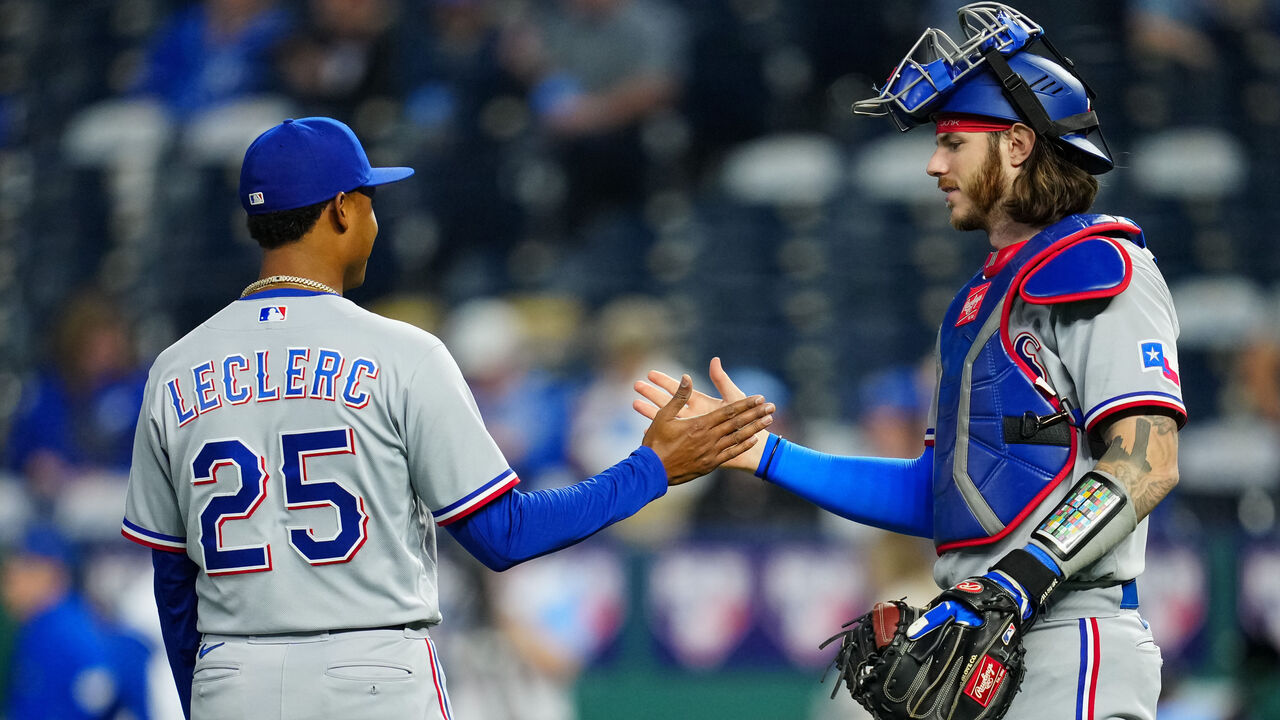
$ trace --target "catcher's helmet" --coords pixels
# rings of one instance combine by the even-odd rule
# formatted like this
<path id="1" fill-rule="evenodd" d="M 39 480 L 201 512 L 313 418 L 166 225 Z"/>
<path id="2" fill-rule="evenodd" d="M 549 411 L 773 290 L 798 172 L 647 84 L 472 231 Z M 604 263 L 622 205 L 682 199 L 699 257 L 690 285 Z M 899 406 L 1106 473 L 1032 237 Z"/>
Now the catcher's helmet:
<path id="1" fill-rule="evenodd" d="M 1044 38 L 1043 29 L 1031 19 L 1004 4 L 980 1 L 960 8 L 958 12 L 965 39 L 959 46 L 939 29 L 929 27 L 895 69 L 878 96 L 854 104 L 854 113 L 866 115 L 889 115 L 902 132 L 930 121 L 940 113 L 977 115 L 1026 123 L 1053 143 L 1069 161 L 1094 175 L 1106 172 L 1114 166 L 1090 103 L 1093 93 L 1074 70 L 1073 65 Z M 1054 55 L 1053 59 L 1028 52 L 1027 47 L 1038 41 Z"/>

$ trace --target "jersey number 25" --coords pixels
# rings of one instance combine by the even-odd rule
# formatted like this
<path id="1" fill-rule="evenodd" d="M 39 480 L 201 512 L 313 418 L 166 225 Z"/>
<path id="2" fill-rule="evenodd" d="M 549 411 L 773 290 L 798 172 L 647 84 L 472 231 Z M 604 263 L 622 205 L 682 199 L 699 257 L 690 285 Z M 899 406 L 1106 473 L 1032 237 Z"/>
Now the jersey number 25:
<path id="1" fill-rule="evenodd" d="M 363 499 L 333 480 L 312 480 L 307 477 L 306 461 L 309 457 L 355 453 L 354 431 L 351 427 L 280 434 L 281 466 L 285 504 L 288 510 L 331 506 L 337 514 L 337 532 L 330 538 L 318 539 L 311 527 L 286 525 L 290 545 L 311 565 L 348 562 L 366 541 L 368 519 Z M 200 511 L 200 539 L 206 573 L 214 575 L 267 571 L 272 569 L 270 543 L 230 547 L 223 542 L 222 531 L 225 523 L 250 517 L 259 507 L 266 496 L 269 477 L 266 458 L 238 438 L 206 441 L 192 462 L 193 484 L 202 485 L 218 482 L 218 471 L 228 467 L 236 467 L 240 486 L 238 492 L 212 496 Z"/>

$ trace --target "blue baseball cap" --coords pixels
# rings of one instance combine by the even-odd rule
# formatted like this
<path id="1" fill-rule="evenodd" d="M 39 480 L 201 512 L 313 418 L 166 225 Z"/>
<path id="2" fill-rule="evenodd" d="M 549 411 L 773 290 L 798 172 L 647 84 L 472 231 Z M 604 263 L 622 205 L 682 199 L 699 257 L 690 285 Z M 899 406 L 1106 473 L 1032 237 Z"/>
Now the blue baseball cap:
<path id="1" fill-rule="evenodd" d="M 298 119 L 288 119 L 261 134 L 247 149 L 242 166 L 239 189 L 241 204 L 249 215 L 257 215 L 299 208 L 326 201 L 340 192 L 349 192 L 363 186 L 375 186 L 403 180 L 414 174 L 414 169 L 406 167 L 371 167 L 364 149 L 352 130 L 342 122 L 327 117 L 310 117 Z"/>
<path id="2" fill-rule="evenodd" d="M 78 559 L 78 555 L 74 546 L 56 526 L 46 523 L 38 523 L 26 529 L 19 543 L 14 549 L 15 554 L 36 557 L 57 563 L 69 568 L 75 568 Z"/>

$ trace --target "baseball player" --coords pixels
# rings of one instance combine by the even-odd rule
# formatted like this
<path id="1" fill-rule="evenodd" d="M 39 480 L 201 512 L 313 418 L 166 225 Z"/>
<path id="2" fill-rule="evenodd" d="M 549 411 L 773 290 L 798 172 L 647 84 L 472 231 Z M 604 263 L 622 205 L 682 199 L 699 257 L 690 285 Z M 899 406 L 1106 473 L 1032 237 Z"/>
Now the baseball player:
<path id="1" fill-rule="evenodd" d="M 938 183 L 956 230 L 983 230 L 993 252 L 957 295 L 942 320 L 937 345 L 937 388 L 920 458 L 903 460 L 825 455 L 773 435 L 731 463 L 854 521 L 934 540 L 939 556 L 933 576 L 947 590 L 906 633 L 914 641 L 953 623 L 975 627 L 984 623 L 984 604 L 955 598 L 1012 598 L 1023 619 L 1000 638 L 1007 644 L 1020 628 L 1026 651 L 1025 681 L 1009 707 L 1009 717 L 1046 719 L 1155 718 L 1162 657 L 1137 609 L 1148 514 L 1177 483 L 1177 432 L 1186 421 L 1176 354 L 1178 326 L 1169 293 L 1137 224 L 1123 217 L 1088 213 L 1099 185 L 1093 176 L 1113 168 L 1088 88 L 1030 18 L 999 3 L 974 3 L 958 10 L 964 35 L 958 43 L 936 28 L 925 32 L 876 97 L 855 104 L 855 113 L 888 116 L 903 130 L 932 123 L 937 146 L 925 169 Z M 637 385 L 636 409 L 651 418 L 676 386 L 674 379 L 656 372 Z M 982 708 L 1006 676 L 992 667 L 981 682 L 958 687 Z M 715 359 L 710 377 L 727 401 L 742 395 Z M 700 413 L 722 402 L 696 393 L 688 409 Z M 967 717 L 939 711 L 926 717 Z"/>
<path id="2" fill-rule="evenodd" d="M 659 413 L 636 452 L 599 475 L 565 488 L 526 493 L 514 489 L 519 479 L 486 430 L 457 366 L 440 341 L 421 330 L 368 313 L 342 297 L 343 291 L 360 285 L 378 228 L 373 206 L 376 187 L 410 177 L 409 167 L 373 168 L 349 127 L 327 117 L 286 120 L 255 139 L 244 157 L 239 191 L 251 234 L 263 248 L 262 276 L 225 308 L 159 355 L 150 372 L 136 434 L 122 533 L 154 550 L 155 592 L 169 658 L 183 703 L 191 718 L 452 718 L 445 678 L 428 630 L 439 621 L 435 525 L 446 527 L 464 548 L 495 570 L 571 545 L 747 449 L 771 420 L 773 406 L 756 396 L 697 417 L 675 418 L 693 387 L 686 376 L 676 401 Z"/>

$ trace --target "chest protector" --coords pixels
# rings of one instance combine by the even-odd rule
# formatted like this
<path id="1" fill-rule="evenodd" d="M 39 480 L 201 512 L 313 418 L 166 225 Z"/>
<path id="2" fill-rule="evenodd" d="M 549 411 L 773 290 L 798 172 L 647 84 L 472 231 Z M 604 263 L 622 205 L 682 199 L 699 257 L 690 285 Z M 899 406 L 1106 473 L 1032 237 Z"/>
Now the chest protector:
<path id="1" fill-rule="evenodd" d="M 939 336 L 940 376 L 938 386 L 933 473 L 934 537 L 938 552 L 996 542 L 1010 534 L 1072 471 L 1083 434 L 1081 411 L 1056 392 L 1023 345 L 1038 347 L 1039 339 L 1027 334 L 1010 338 L 1009 316 L 1015 301 L 1049 305 L 1116 296 L 1128 286 L 1133 267 L 1122 242 L 1145 246 L 1140 228 L 1128 219 L 1103 215 L 1071 215 L 1030 238 L 991 278 L 979 271 L 956 296 L 943 319 Z"/>

